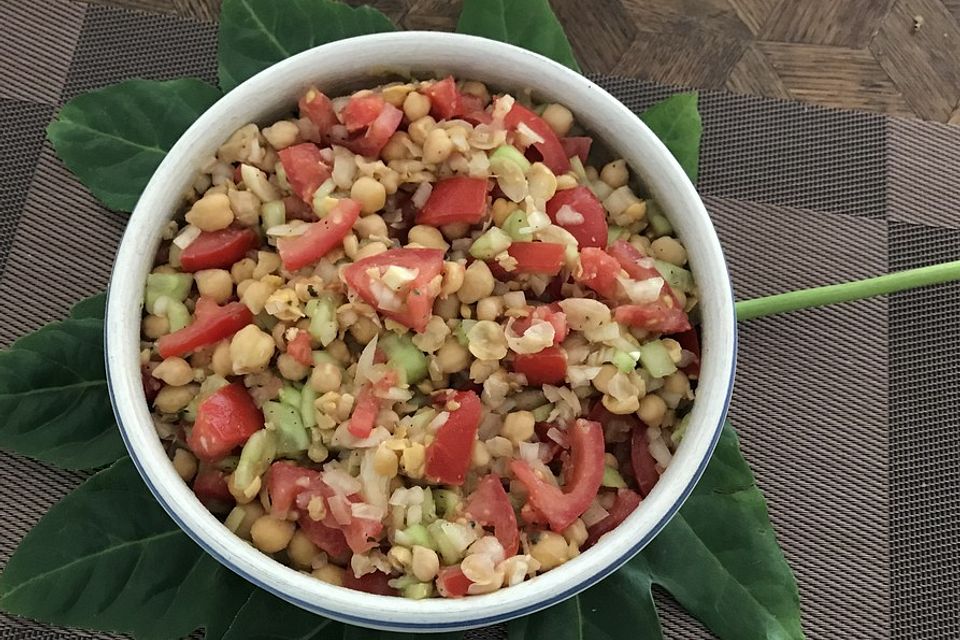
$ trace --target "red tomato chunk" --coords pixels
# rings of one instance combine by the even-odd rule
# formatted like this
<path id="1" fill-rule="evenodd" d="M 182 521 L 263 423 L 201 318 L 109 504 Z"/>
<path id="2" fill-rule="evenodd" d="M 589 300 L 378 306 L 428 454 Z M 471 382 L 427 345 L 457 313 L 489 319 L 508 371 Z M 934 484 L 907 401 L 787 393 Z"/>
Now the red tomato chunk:
<path id="1" fill-rule="evenodd" d="M 259 244 L 259 238 L 253 229 L 245 228 L 228 227 L 219 231 L 203 232 L 180 253 L 180 262 L 182 270 L 186 272 L 194 272 L 202 270 L 220 268 L 228 268 L 234 263 L 245 257 L 246 253 Z"/>
<path id="2" fill-rule="evenodd" d="M 607 244 L 608 228 L 605 210 L 600 202 L 588 187 L 579 186 L 574 188 L 559 191 L 547 202 L 547 213 L 553 223 L 566 229 L 577 239 L 580 248 L 592 247 L 603 248 Z"/>
<path id="3" fill-rule="evenodd" d="M 442 396 L 444 402 L 438 409 L 449 411 L 449 417 L 439 428 L 434 441 L 427 447 L 425 468 L 427 476 L 445 484 L 462 485 L 470 465 L 471 455 L 481 416 L 481 405 L 479 397 L 472 391 L 459 391 Z M 451 410 L 445 408 L 452 403 L 456 408 Z"/>
<path id="4" fill-rule="evenodd" d="M 249 437 L 264 426 L 263 415 L 241 383 L 234 383 L 221 388 L 199 403 L 197 410 L 197 418 L 187 441 L 190 448 L 199 459 L 210 462 L 219 460 L 246 442 Z"/>
<path id="5" fill-rule="evenodd" d="M 415 220 L 419 224 L 437 226 L 461 222 L 471 224 L 479 223 L 484 217 L 487 207 L 487 180 L 483 178 L 454 177 L 442 180 L 435 184 L 427 201 Z"/>
<path id="6" fill-rule="evenodd" d="M 309 223 L 309 229 L 299 236 L 283 237 L 278 240 L 277 247 L 284 267 L 292 272 L 318 261 L 330 251 L 341 244 L 342 240 L 350 231 L 359 216 L 360 204 L 353 199 L 342 199 L 323 219 L 315 223 Z"/>
<path id="7" fill-rule="evenodd" d="M 221 307 L 208 298 L 200 298 L 197 303 L 192 324 L 171 334 L 161 337 L 157 342 L 157 350 L 163 358 L 182 356 L 230 337 L 239 330 L 253 321 L 253 315 L 244 304 L 237 302 L 229 303 Z"/>
<path id="8" fill-rule="evenodd" d="M 291 188 L 304 202 L 311 203 L 315 192 L 331 175 L 330 168 L 324 163 L 320 149 L 317 145 L 310 143 L 302 143 L 280 150 L 278 155 Z"/>

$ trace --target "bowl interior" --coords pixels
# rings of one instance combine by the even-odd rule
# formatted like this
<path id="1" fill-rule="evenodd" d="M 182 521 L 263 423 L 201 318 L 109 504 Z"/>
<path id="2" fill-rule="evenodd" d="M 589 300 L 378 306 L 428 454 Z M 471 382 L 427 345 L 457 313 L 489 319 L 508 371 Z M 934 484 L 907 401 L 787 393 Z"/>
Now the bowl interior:
<path id="1" fill-rule="evenodd" d="M 349 623 L 402 631 L 442 631 L 487 625 L 547 607 L 587 587 L 617 568 L 652 538 L 677 510 L 702 472 L 718 436 L 732 388 L 735 348 L 735 326 L 731 288 L 719 242 L 697 192 L 664 146 L 628 109 L 586 78 L 550 60 L 515 47 L 468 36 L 428 32 L 404 32 L 360 37 L 325 45 L 287 59 L 240 85 L 208 110 L 173 147 L 149 183 L 131 217 L 118 254 L 109 293 L 107 320 L 107 362 L 115 411 L 132 458 L 153 493 L 178 524 L 211 554 L 247 579 L 308 610 Z M 529 89 L 539 99 L 563 102 L 592 134 L 613 153 L 624 158 L 665 211 L 690 254 L 690 267 L 701 291 L 702 343 L 701 379 L 690 425 L 671 465 L 640 508 L 596 546 L 562 566 L 519 585 L 490 594 L 457 600 L 438 599 L 415 601 L 371 595 L 334 587 L 279 564 L 233 535 L 203 508 L 172 468 L 157 437 L 141 387 L 139 369 L 139 331 L 144 282 L 164 226 L 180 206 L 180 197 L 202 164 L 239 127 L 249 122 L 265 123 L 289 112 L 305 89 L 313 84 L 330 93 L 383 81 L 390 74 L 431 77 L 451 73 L 515 93 Z"/>

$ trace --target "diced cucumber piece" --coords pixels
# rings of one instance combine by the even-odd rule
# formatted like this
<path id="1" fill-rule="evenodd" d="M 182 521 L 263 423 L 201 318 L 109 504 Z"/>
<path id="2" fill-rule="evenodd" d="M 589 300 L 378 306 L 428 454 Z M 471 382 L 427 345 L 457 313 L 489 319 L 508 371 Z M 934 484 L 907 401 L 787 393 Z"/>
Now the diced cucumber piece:
<path id="1" fill-rule="evenodd" d="M 145 307 L 149 313 L 161 315 L 156 309 L 156 304 L 159 298 L 164 297 L 177 302 L 183 302 L 188 296 L 191 290 L 193 282 L 193 275 L 186 273 L 152 273 L 147 276 L 147 282 L 145 292 Z"/>
<path id="2" fill-rule="evenodd" d="M 601 482 L 602 486 L 612 488 L 623 488 L 627 486 L 623 478 L 617 469 L 607 466 L 604 469 L 603 477 Z"/>
<path id="3" fill-rule="evenodd" d="M 425 524 L 429 524 L 437 519 L 436 503 L 431 488 L 425 488 L 423 496 L 423 501 L 421 505 L 421 512 L 422 510 L 421 521 Z"/>
<path id="4" fill-rule="evenodd" d="M 332 194 L 336 187 L 335 183 L 332 179 L 328 179 L 318 187 L 314 194 L 312 201 L 312 207 L 315 214 L 322 218 L 329 212 L 326 201 L 327 198 Z"/>
<path id="5" fill-rule="evenodd" d="M 554 404 L 548 403 L 534 409 L 532 411 L 535 421 L 540 422 L 544 422 L 548 420 L 549 416 L 554 408 Z"/>
<path id="6" fill-rule="evenodd" d="M 475 258 L 484 260 L 488 260 L 508 249 L 512 242 L 511 236 L 502 229 L 496 226 L 492 226 L 474 241 L 469 250 L 470 254 Z"/>
<path id="7" fill-rule="evenodd" d="M 402 590 L 408 587 L 416 584 L 420 584 L 419 580 L 414 575 L 406 574 L 399 577 L 389 580 L 388 584 L 395 589 Z"/>
<path id="8" fill-rule="evenodd" d="M 427 376 L 427 368 L 428 362 L 425 354 L 413 344 L 412 340 L 405 335 L 401 336 L 391 333 L 384 338 L 378 343 L 388 357 L 388 364 L 403 373 L 405 382 L 409 384 L 415 384 Z"/>
<path id="9" fill-rule="evenodd" d="M 174 332 L 184 328 L 190 324 L 191 318 L 190 314 L 183 302 L 167 298 L 160 298 L 163 300 L 164 314 L 168 321 L 170 331 Z"/>
<path id="10" fill-rule="evenodd" d="M 650 227 L 654 232 L 657 237 L 661 236 L 672 235 L 674 231 L 672 226 L 660 207 L 653 199 L 646 200 L 647 213 L 647 217 Z"/>
<path id="11" fill-rule="evenodd" d="M 639 350 L 640 354 L 640 361 L 649 374 L 655 378 L 662 378 L 674 373 L 677 369 L 669 354 L 668 350 L 660 340 L 654 340 L 640 346 Z"/>
<path id="12" fill-rule="evenodd" d="M 314 404 L 317 396 L 316 392 L 310 384 L 305 384 L 301 390 L 301 396 L 300 409 L 302 422 L 305 429 L 309 429 L 317 424 Z"/>
<path id="13" fill-rule="evenodd" d="M 519 166 L 525 174 L 530 169 L 531 164 L 517 148 L 511 145 L 504 144 L 497 148 L 490 156 L 490 161 L 508 161 Z"/>
<path id="14" fill-rule="evenodd" d="M 329 295 L 318 299 L 310 300 L 304 309 L 310 320 L 308 330 L 312 337 L 326 347 L 337 338 L 336 303 Z"/>
<path id="15" fill-rule="evenodd" d="M 277 454 L 278 439 L 276 433 L 263 429 L 253 434 L 247 441 L 242 448 L 238 464 L 234 473 L 233 482 L 236 487 L 244 489 L 250 486 L 255 480 L 267 470 Z"/>
<path id="16" fill-rule="evenodd" d="M 689 425 L 691 414 L 688 413 L 682 417 L 678 425 L 673 430 L 671 434 L 671 439 L 674 445 L 679 445 L 682 440 Z"/>
<path id="17" fill-rule="evenodd" d="M 223 377 L 215 374 L 209 374 L 201 384 L 198 396 L 201 400 L 211 395 L 221 388 L 227 386 L 231 383 Z"/>
<path id="18" fill-rule="evenodd" d="M 685 293 L 691 293 L 694 289 L 694 282 L 691 272 L 683 268 L 661 260 L 654 260 L 655 267 L 673 290 Z"/>
<path id="19" fill-rule="evenodd" d="M 455 518 L 459 509 L 461 502 L 460 496 L 455 491 L 444 489 L 437 489 L 434 493 L 434 499 L 436 506 L 436 511 L 444 518 L 449 520 Z"/>
<path id="20" fill-rule="evenodd" d="M 469 342 L 467 335 L 472 327 L 476 324 L 477 321 L 469 319 L 464 319 L 459 322 L 453 332 L 454 337 L 459 341 L 461 345 L 465 347 L 469 346 Z"/>
<path id="21" fill-rule="evenodd" d="M 233 533 L 236 533 L 246 517 L 246 511 L 241 507 L 234 507 L 230 512 L 224 522 L 224 526 Z"/>
<path id="22" fill-rule="evenodd" d="M 416 600 L 428 598 L 433 595 L 433 584 L 417 582 L 417 583 L 406 586 L 401 589 L 401 593 L 402 597 Z"/>
<path id="23" fill-rule="evenodd" d="M 275 172 L 278 185 L 283 191 L 288 193 L 292 191 L 284 168 L 282 162 L 277 162 L 275 168 Z"/>
<path id="24" fill-rule="evenodd" d="M 621 371 L 628 373 L 634 371 L 636 367 L 636 360 L 628 352 L 617 350 L 611 358 L 611 362 Z"/>
<path id="25" fill-rule="evenodd" d="M 299 410 L 301 403 L 301 394 L 299 390 L 291 385 L 288 384 L 281 388 L 279 395 L 280 402 L 295 408 Z"/>
<path id="26" fill-rule="evenodd" d="M 607 244 L 608 246 L 621 239 L 626 240 L 629 235 L 629 230 L 615 225 L 610 225 L 608 228 L 608 235 Z"/>
<path id="27" fill-rule="evenodd" d="M 395 535 L 396 542 L 404 546 L 411 547 L 417 545 L 436 550 L 436 546 L 430 532 L 427 527 L 421 524 L 417 524 L 409 526 L 405 529 L 397 531 Z"/>
<path id="28" fill-rule="evenodd" d="M 280 402 L 269 401 L 264 403 L 262 409 L 266 420 L 274 426 L 277 437 L 277 455 L 284 456 L 294 456 L 306 451 L 310 443 L 309 435 L 303 424 L 299 408 Z"/>
<path id="29" fill-rule="evenodd" d="M 528 242 L 533 240 L 533 234 L 529 227 L 528 218 L 524 211 L 517 209 L 506 218 L 502 225 L 503 232 L 506 232 L 513 241 L 522 242 Z"/>
<path id="30" fill-rule="evenodd" d="M 273 227 L 285 224 L 286 218 L 285 206 L 282 200 L 276 200 L 264 203 L 261 208 L 262 224 L 264 231 Z"/>
<path id="31" fill-rule="evenodd" d="M 442 557 L 444 564 L 454 564 L 459 563 L 462 558 L 462 550 L 460 550 L 451 535 L 453 532 L 450 527 L 457 526 L 452 523 L 442 520 L 438 520 L 428 526 L 428 530 L 435 543 L 434 549 L 439 552 Z"/>

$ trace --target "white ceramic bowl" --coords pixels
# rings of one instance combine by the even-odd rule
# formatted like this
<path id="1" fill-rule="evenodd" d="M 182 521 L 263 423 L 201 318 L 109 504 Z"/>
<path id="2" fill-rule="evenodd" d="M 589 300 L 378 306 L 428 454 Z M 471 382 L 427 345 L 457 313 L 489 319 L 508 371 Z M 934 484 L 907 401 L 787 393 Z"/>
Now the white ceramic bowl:
<path id="1" fill-rule="evenodd" d="M 703 471 L 718 438 L 732 390 L 736 345 L 736 327 L 731 287 L 719 241 L 696 190 L 667 149 L 631 111 L 588 79 L 549 59 L 509 45 L 469 36 L 429 32 L 404 32 L 359 37 L 318 47 L 282 61 L 238 86 L 203 114 L 172 148 L 145 189 L 131 217 L 118 252 L 109 291 L 106 332 L 109 380 L 116 416 L 131 456 L 151 491 L 180 527 L 216 559 L 255 584 L 301 607 L 347 623 L 401 631 L 440 632 L 488 625 L 546 608 L 600 581 L 646 545 L 679 509 Z M 249 122 L 266 123 L 290 110 L 307 86 L 314 84 L 330 93 L 373 83 L 389 71 L 416 72 L 422 77 L 453 72 L 457 77 L 480 80 L 499 90 L 532 89 L 537 98 L 564 103 L 596 138 L 625 159 L 666 212 L 689 253 L 690 265 L 701 292 L 702 336 L 702 369 L 692 420 L 673 462 L 641 507 L 597 545 L 567 563 L 536 578 L 492 594 L 456 599 L 409 600 L 368 594 L 332 586 L 279 564 L 233 535 L 203 507 L 173 469 L 154 430 L 141 383 L 139 363 L 140 320 L 144 286 L 164 226 L 178 208 L 180 198 L 201 165 L 234 130 Z"/>

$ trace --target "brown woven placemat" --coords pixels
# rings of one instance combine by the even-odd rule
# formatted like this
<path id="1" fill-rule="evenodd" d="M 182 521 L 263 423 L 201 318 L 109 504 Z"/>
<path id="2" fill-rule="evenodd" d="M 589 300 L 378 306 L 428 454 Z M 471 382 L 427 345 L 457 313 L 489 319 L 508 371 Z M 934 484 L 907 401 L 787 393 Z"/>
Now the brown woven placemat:
<path id="1" fill-rule="evenodd" d="M 731 416 L 770 505 L 772 518 L 800 585 L 806 630 L 810 638 L 960 638 L 960 392 L 955 382 L 960 370 L 960 285 L 952 284 L 831 308 L 754 321 L 742 326 L 739 372 Z M 721 93 L 704 93 L 701 106 L 706 126 L 700 187 L 726 249 L 738 296 L 744 298 L 960 258 L 960 128 Z M 130 77 L 167 78 L 188 74 L 215 81 L 215 25 L 60 0 L 37 3 L 0 2 L 0 123 L 5 134 L 0 138 L 0 346 L 64 313 L 74 301 L 104 288 L 125 217 L 105 211 L 59 163 L 42 131 L 63 101 L 87 90 Z M 0 453 L 0 560 L 5 560 L 26 531 L 82 477 Z M 672 90 L 632 79 L 599 76 L 598 81 L 632 108 L 641 109 Z M 0 639 L 100 637 L 0 616 Z M 659 597 L 665 636 L 670 639 L 711 637 L 667 597 Z"/>

